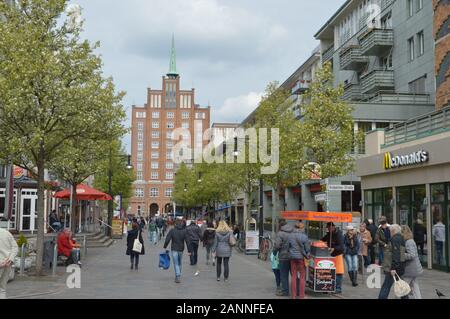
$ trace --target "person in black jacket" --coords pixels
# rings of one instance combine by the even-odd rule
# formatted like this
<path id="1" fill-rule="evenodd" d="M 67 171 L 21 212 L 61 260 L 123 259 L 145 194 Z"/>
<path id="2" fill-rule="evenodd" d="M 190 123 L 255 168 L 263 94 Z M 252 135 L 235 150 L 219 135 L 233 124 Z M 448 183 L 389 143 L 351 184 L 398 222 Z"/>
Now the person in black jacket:
<path id="1" fill-rule="evenodd" d="M 138 224 L 133 222 L 132 226 L 132 230 L 128 231 L 127 238 L 127 248 L 126 255 L 130 256 L 131 265 L 131 269 L 133 269 L 133 266 L 136 271 L 138 270 L 139 258 L 139 256 L 145 254 L 144 243 L 141 231 Z M 137 238 L 139 235 L 139 240 L 142 245 L 142 249 L 140 253 L 133 251 L 134 242 Z"/>
<path id="2" fill-rule="evenodd" d="M 206 264 L 209 265 L 209 262 L 212 258 L 212 250 L 214 243 L 215 239 L 216 231 L 212 222 L 208 220 L 207 225 L 207 227 L 204 232 L 203 235 L 202 242 L 203 240 L 203 245 L 206 249 Z M 213 258 L 213 266 L 215 266 L 215 262 Z"/>
<path id="3" fill-rule="evenodd" d="M 326 224 L 328 232 L 320 241 L 326 242 L 332 257 L 336 257 L 336 293 L 342 293 L 342 283 L 344 271 L 343 261 L 344 245 L 344 237 L 341 231 L 337 229 L 334 223 L 330 222 Z"/>
<path id="4" fill-rule="evenodd" d="M 192 266 L 197 265 L 199 243 L 202 237 L 201 234 L 201 230 L 194 220 L 191 220 L 189 226 L 186 227 L 186 235 L 190 253 L 191 253 L 190 258 L 190 265 Z"/>
<path id="5" fill-rule="evenodd" d="M 374 223 L 372 219 L 367 219 L 363 222 L 366 224 L 366 229 L 370 232 L 372 240 L 372 241 L 373 242 L 368 245 L 368 253 L 370 264 L 375 264 L 376 262 L 376 239 L 377 227 Z"/>
<path id="6" fill-rule="evenodd" d="M 405 241 L 401 234 L 401 226 L 396 224 L 390 226 L 391 237 L 387 249 L 385 250 L 385 254 L 383 262 L 382 267 L 385 273 L 385 279 L 381 288 L 378 299 L 387 299 L 389 295 L 391 287 L 394 283 L 394 276 L 398 275 L 400 278 L 404 275 L 406 258 L 405 255 L 406 249 L 405 245 Z M 407 295 L 406 297 L 402 297 L 402 299 L 408 299 Z"/>
<path id="7" fill-rule="evenodd" d="M 171 251 L 173 260 L 175 275 L 175 283 L 181 283 L 182 258 L 186 243 L 188 250 L 190 256 L 189 247 L 186 234 L 186 230 L 185 225 L 182 220 L 177 220 L 175 223 L 175 227 L 170 230 L 166 237 L 164 245 L 165 250 L 171 241 Z"/>
<path id="8" fill-rule="evenodd" d="M 413 227 L 414 233 L 414 240 L 417 245 L 419 253 L 419 258 L 421 261 L 424 255 L 424 249 L 425 239 L 427 234 L 427 230 L 425 226 L 424 227 L 423 222 L 421 219 L 417 219 L 416 222 Z"/>

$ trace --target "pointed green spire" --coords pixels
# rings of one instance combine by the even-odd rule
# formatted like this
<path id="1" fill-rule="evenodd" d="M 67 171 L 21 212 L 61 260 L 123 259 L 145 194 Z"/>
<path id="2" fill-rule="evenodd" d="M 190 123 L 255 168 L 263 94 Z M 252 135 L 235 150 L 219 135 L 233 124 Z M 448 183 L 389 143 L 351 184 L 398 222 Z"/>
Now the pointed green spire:
<path id="1" fill-rule="evenodd" d="M 170 62 L 169 71 L 167 74 L 167 76 L 178 76 L 179 74 L 177 73 L 176 66 L 176 55 L 175 44 L 174 33 L 172 36 L 172 44 Z"/>

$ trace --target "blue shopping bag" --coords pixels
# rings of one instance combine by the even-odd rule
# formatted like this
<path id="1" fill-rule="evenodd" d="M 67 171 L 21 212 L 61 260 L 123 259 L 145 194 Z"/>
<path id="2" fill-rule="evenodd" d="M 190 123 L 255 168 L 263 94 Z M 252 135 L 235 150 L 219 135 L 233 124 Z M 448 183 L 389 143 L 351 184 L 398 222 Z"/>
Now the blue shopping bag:
<path id="1" fill-rule="evenodd" d="M 167 250 L 166 252 L 160 253 L 159 258 L 159 268 L 162 269 L 166 270 L 170 268 L 170 258 L 169 253 Z"/>

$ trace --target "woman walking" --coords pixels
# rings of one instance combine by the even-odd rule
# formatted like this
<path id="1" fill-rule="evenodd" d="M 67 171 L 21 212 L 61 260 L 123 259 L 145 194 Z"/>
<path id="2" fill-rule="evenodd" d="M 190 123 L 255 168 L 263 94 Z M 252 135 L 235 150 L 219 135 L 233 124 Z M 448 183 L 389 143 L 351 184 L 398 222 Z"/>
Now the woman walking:
<path id="1" fill-rule="evenodd" d="M 360 248 L 359 241 L 357 237 L 357 234 L 353 226 L 349 225 L 351 226 L 347 226 L 347 232 L 344 237 L 344 253 L 347 266 L 348 273 L 353 287 L 358 286 L 357 282 L 358 264 L 358 255 Z"/>
<path id="2" fill-rule="evenodd" d="M 229 260 L 231 256 L 232 251 L 232 247 L 230 243 L 230 237 L 234 235 L 232 235 L 232 231 L 229 227 L 224 220 L 221 220 L 216 230 L 215 240 L 213 247 L 213 253 L 217 260 L 217 281 L 220 281 L 221 273 L 222 261 L 224 265 L 224 282 L 228 281 L 229 275 Z"/>
<path id="3" fill-rule="evenodd" d="M 204 232 L 203 235 L 202 242 L 203 240 L 203 245 L 206 249 L 206 265 L 209 265 L 210 261 L 212 258 L 212 250 L 215 240 L 216 235 L 216 231 L 211 221 L 207 221 L 207 227 Z M 213 259 L 213 266 L 215 266 L 215 263 Z"/>
<path id="4" fill-rule="evenodd" d="M 404 280 L 410 284 L 411 291 L 408 298 L 417 299 L 422 299 L 419 284 L 417 278 L 423 273 L 423 269 L 419 258 L 417 246 L 413 238 L 413 234 L 410 228 L 406 225 L 401 225 L 401 233 L 405 241 L 405 257 L 406 261 L 405 266 Z"/>
<path id="5" fill-rule="evenodd" d="M 138 268 L 139 260 L 139 256 L 145 254 L 144 243 L 139 225 L 135 222 L 132 225 L 132 230 L 128 231 L 127 240 L 127 248 L 126 255 L 130 256 L 131 265 L 130 269 L 134 268 L 137 272 Z M 142 245 L 142 249 L 140 253 L 138 252 L 133 251 L 134 242 L 139 236 L 139 241 Z"/>
<path id="6" fill-rule="evenodd" d="M 150 220 L 148 223 L 148 231 L 149 241 L 155 245 L 157 244 L 159 236 L 158 238 L 157 234 L 157 225 L 155 221 L 154 220 Z"/>
<path id="7" fill-rule="evenodd" d="M 364 267 L 367 268 L 371 263 L 371 261 L 369 255 L 369 245 L 371 245 L 372 241 L 372 237 L 370 231 L 366 230 L 366 225 L 367 224 L 363 223 L 360 226 L 360 237 L 359 235 L 360 243 L 360 254 L 363 258 L 364 262 Z"/>

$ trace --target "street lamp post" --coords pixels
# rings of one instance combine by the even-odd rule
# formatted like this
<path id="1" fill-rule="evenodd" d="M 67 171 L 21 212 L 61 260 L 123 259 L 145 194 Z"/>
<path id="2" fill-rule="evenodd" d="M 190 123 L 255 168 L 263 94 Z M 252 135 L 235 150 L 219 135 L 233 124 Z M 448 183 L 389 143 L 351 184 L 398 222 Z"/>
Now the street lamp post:
<path id="1" fill-rule="evenodd" d="M 113 167 L 112 166 L 112 148 L 110 148 L 109 166 L 108 173 L 108 191 L 111 198 L 114 198 L 112 187 Z M 108 223 L 109 227 L 107 227 L 107 236 L 112 237 L 112 231 L 113 209 L 113 200 L 109 200 L 111 201 L 108 201 Z M 128 169 L 132 169 L 133 167 L 131 163 L 131 155 L 119 155 L 116 157 L 121 158 L 127 158 L 128 162 L 126 168 Z"/>

